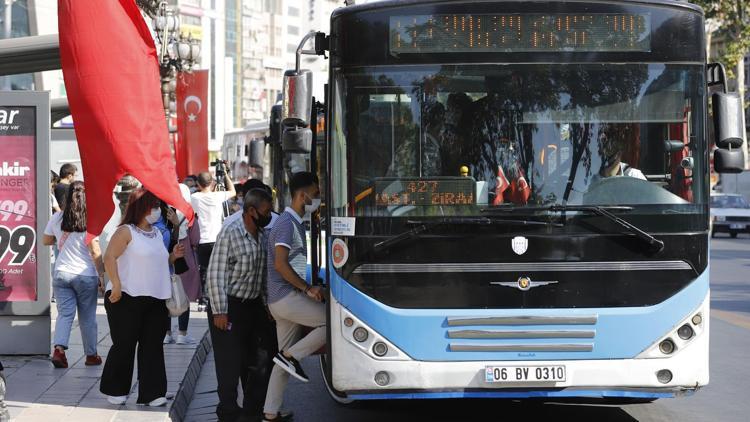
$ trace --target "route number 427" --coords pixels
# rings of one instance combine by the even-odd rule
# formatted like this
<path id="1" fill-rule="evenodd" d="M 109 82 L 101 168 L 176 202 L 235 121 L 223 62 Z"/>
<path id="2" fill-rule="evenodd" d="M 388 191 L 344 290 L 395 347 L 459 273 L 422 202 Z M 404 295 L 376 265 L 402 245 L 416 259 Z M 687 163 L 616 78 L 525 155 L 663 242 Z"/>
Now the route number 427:
<path id="1" fill-rule="evenodd" d="M 13 266 L 19 266 L 24 264 L 34 249 L 36 237 L 35 230 L 29 226 L 22 225 L 17 227 L 12 230 L 4 226 L 0 226 L 0 261 L 1 263 L 9 251 L 13 254 L 13 258 L 9 261 L 8 265 Z"/>

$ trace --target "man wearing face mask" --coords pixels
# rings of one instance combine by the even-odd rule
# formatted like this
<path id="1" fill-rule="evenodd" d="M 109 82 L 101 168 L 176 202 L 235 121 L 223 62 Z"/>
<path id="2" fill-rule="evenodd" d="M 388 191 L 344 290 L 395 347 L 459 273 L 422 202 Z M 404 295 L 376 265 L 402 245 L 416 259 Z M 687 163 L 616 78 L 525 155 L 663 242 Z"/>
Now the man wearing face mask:
<path id="1" fill-rule="evenodd" d="M 272 189 L 268 186 L 264 184 L 261 180 L 257 179 L 248 179 L 242 186 L 242 190 L 247 193 L 253 189 L 260 189 L 265 190 L 268 194 L 272 196 Z M 225 219 L 224 218 L 223 227 L 225 227 L 242 218 L 242 213 L 238 212 L 231 215 Z M 268 230 L 272 229 L 276 219 L 280 216 L 272 210 L 271 213 L 272 220 L 266 228 L 268 232 Z"/>
<path id="2" fill-rule="evenodd" d="M 247 420 L 251 421 L 260 419 L 276 348 L 273 324 L 266 310 L 267 239 L 265 229 L 271 219 L 271 196 L 262 189 L 253 189 L 244 197 L 242 218 L 223 228 L 218 236 L 211 256 L 207 277 L 207 292 L 211 302 L 208 311 L 215 358 L 219 402 L 216 412 L 221 421 Z M 243 385 L 243 408 L 237 406 L 237 389 L 238 379 Z"/>
<path id="3" fill-rule="evenodd" d="M 323 292 L 320 287 L 309 286 L 304 279 L 307 269 L 307 249 L 306 234 L 302 219 L 305 213 L 315 213 L 320 205 L 318 179 L 310 172 L 300 172 L 293 175 L 289 183 L 292 202 L 277 220 L 269 237 L 268 270 L 268 303 L 271 314 L 275 320 L 279 352 L 273 360 L 276 364 L 273 369 L 264 408 L 265 417 L 264 421 L 278 421 L 282 419 L 279 415 L 285 387 L 290 374 L 304 383 L 309 381 L 299 362 L 326 344 L 326 311 L 323 302 Z M 314 329 L 306 336 L 300 339 L 303 325 Z"/>

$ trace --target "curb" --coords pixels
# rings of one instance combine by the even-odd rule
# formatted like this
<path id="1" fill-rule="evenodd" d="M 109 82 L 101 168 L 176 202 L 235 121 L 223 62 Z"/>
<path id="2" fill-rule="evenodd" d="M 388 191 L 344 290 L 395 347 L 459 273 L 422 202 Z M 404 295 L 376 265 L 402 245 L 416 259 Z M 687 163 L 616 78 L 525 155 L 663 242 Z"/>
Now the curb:
<path id="1" fill-rule="evenodd" d="M 179 387 L 169 409 L 169 420 L 179 422 L 184 420 L 194 393 L 197 382 L 206 359 L 212 349 L 210 330 L 207 330 L 200 342 L 186 371 L 185 376 L 181 382 Z"/>

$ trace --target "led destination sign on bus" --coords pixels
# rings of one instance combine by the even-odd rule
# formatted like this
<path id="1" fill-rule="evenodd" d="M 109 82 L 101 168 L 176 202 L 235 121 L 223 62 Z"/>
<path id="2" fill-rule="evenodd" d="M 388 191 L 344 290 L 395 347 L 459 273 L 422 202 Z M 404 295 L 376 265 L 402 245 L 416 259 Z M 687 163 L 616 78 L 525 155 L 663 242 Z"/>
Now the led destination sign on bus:
<path id="1" fill-rule="evenodd" d="M 406 206 L 471 205 L 476 203 L 475 194 L 476 184 L 472 178 L 462 177 L 454 178 L 416 179 L 379 179 L 375 181 L 374 187 L 377 206 Z"/>
<path id="2" fill-rule="evenodd" d="M 649 52 L 651 27 L 649 14 L 455 14 L 451 15 L 426 15 L 394 16 L 390 18 L 390 50 L 392 55 L 413 53 L 494 52 Z"/>

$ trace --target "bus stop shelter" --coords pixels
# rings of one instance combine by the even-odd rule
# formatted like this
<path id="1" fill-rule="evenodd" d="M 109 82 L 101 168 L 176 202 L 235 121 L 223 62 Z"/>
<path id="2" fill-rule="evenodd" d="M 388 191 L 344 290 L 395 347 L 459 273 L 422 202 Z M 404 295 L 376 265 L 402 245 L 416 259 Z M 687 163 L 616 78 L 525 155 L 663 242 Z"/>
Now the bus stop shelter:
<path id="1" fill-rule="evenodd" d="M 49 217 L 49 166 L 51 115 L 58 120 L 69 113 L 66 99 L 54 101 L 54 112 L 50 106 L 49 93 L 36 91 L 1 91 L 0 96 L 0 150 L 4 151 L 1 161 L 5 167 L 19 169 L 4 174 L 0 183 L 0 199 L 5 210 L 9 201 L 14 211 L 12 217 L 0 218 L 0 235 L 9 237 L 12 242 L 0 242 L 0 246 L 10 250 L 0 252 L 0 338 L 14 340 L 0 342 L 0 355 L 47 355 L 50 351 L 50 249 L 39 241 Z M 0 76 L 31 73 L 60 69 L 59 41 L 56 34 L 0 40 Z"/>

